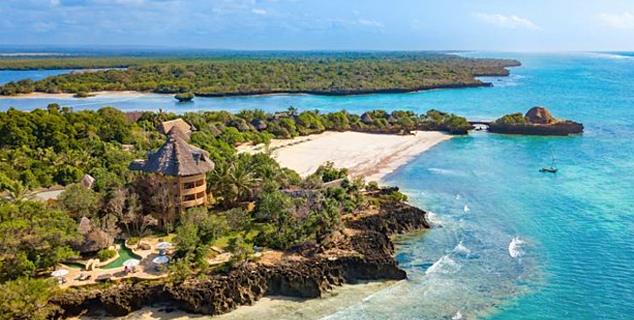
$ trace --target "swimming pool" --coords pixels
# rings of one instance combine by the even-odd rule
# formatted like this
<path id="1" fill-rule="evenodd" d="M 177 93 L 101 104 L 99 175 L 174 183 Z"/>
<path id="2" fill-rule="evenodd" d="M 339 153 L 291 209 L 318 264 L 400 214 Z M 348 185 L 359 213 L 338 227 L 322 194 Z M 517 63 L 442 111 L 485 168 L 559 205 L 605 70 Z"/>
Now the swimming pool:
<path id="1" fill-rule="evenodd" d="M 120 243 L 119 256 L 116 260 L 100 268 L 103 269 L 111 269 L 118 268 L 123 266 L 123 262 L 131 258 L 140 260 L 143 258 L 142 257 L 133 253 L 130 249 L 126 247 L 124 243 Z"/>

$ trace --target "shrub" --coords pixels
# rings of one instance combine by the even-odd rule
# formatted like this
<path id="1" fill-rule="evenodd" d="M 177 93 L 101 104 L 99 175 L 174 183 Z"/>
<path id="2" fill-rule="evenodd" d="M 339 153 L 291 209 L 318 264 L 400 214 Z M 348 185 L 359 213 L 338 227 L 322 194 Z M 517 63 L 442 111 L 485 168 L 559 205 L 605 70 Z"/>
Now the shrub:
<path id="1" fill-rule="evenodd" d="M 97 254 L 97 258 L 102 262 L 106 261 L 116 256 L 117 252 L 115 250 L 111 249 L 102 249 L 104 250 L 100 250 Z"/>
<path id="2" fill-rule="evenodd" d="M 522 113 L 516 113 L 512 114 L 506 115 L 500 118 L 495 121 L 495 124 L 516 125 L 523 125 L 527 124 L 527 123 L 526 119 Z"/>
<path id="3" fill-rule="evenodd" d="M 18 278 L 20 279 L 10 281 L 0 284 L 0 320 L 43 320 L 48 319 L 55 311 L 53 306 L 48 304 L 49 298 L 58 290 L 54 283 L 49 279 Z"/>

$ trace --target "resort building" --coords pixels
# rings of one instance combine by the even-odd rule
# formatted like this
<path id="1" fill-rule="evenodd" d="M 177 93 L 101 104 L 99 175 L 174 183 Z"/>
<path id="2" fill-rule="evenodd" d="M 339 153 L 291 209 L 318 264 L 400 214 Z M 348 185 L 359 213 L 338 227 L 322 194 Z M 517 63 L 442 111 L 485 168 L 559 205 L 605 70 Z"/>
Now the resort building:
<path id="1" fill-rule="evenodd" d="M 166 223 L 173 223 L 178 220 L 180 213 L 189 208 L 207 205 L 208 201 L 206 178 L 206 173 L 214 169 L 214 163 L 210 160 L 207 152 L 189 144 L 189 134 L 182 129 L 192 128 L 180 118 L 179 121 L 171 121 L 171 124 L 162 124 L 160 131 L 167 129 L 167 141 L 156 151 L 148 152 L 148 160 L 136 160 L 130 164 L 130 169 L 160 176 L 162 191 L 168 191 L 170 208 L 169 212 L 157 214 L 156 217 L 162 225 Z"/>
<path id="2" fill-rule="evenodd" d="M 157 129 L 157 131 L 163 134 L 168 134 L 172 128 L 177 127 L 184 133 L 187 139 L 191 138 L 191 133 L 197 129 L 179 117 L 178 119 L 162 122 Z"/>

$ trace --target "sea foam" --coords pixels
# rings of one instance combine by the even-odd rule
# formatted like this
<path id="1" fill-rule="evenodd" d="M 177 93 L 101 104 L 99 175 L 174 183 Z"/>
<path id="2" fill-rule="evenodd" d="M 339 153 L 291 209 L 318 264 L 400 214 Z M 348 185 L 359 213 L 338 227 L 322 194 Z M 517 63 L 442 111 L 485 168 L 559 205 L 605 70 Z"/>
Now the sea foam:
<path id="1" fill-rule="evenodd" d="M 454 247 L 453 251 L 460 254 L 467 255 L 471 254 L 471 250 L 469 248 L 465 247 L 462 241 L 461 241 Z"/>
<path id="2" fill-rule="evenodd" d="M 431 224 L 436 225 L 441 225 L 442 223 L 437 214 L 431 211 L 428 211 L 427 215 L 427 219 Z"/>
<path id="3" fill-rule="evenodd" d="M 524 255 L 526 253 L 522 250 L 522 246 L 526 243 L 518 237 L 514 237 L 510 243 L 508 248 L 509 252 L 509 255 L 513 258 L 518 258 Z"/>
<path id="4" fill-rule="evenodd" d="M 430 267 L 425 271 L 426 275 L 435 274 L 439 273 L 442 274 L 451 274 L 455 273 L 460 270 L 461 266 L 447 255 L 445 255 L 438 260 Z"/>

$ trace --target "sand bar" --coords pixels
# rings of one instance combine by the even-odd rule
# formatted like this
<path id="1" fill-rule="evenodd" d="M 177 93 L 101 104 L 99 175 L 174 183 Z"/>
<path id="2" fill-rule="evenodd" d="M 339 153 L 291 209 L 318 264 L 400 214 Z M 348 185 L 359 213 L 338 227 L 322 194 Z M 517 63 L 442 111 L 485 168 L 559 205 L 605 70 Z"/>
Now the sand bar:
<path id="1" fill-rule="evenodd" d="M 451 138 L 451 135 L 438 132 L 428 132 L 418 131 L 413 134 L 404 136 L 381 134 L 373 134 L 354 132 L 329 132 L 286 140 L 273 140 L 269 148 L 272 152 L 273 157 L 283 166 L 297 171 L 301 176 L 306 176 L 312 173 L 321 165 L 331 160 L 336 166 L 349 168 L 351 175 L 356 176 L 365 176 L 367 181 L 379 181 L 389 174 L 437 144 Z M 266 149 L 260 144 L 259 146 L 242 146 L 238 148 L 239 152 L 252 153 L 262 152 Z"/>
<path id="2" fill-rule="evenodd" d="M 18 94 L 11 96 L 0 96 L 0 99 L 40 99 L 44 98 L 49 99 L 60 98 L 62 99 L 73 98 L 74 94 L 72 93 L 54 93 L 32 92 L 34 93 L 22 94 Z M 100 91 L 96 92 L 92 92 L 88 93 L 92 96 L 85 98 L 74 98 L 78 100 L 87 99 L 91 97 L 104 96 L 110 96 L 133 97 L 139 97 L 154 93 L 148 92 L 126 91 Z"/>

